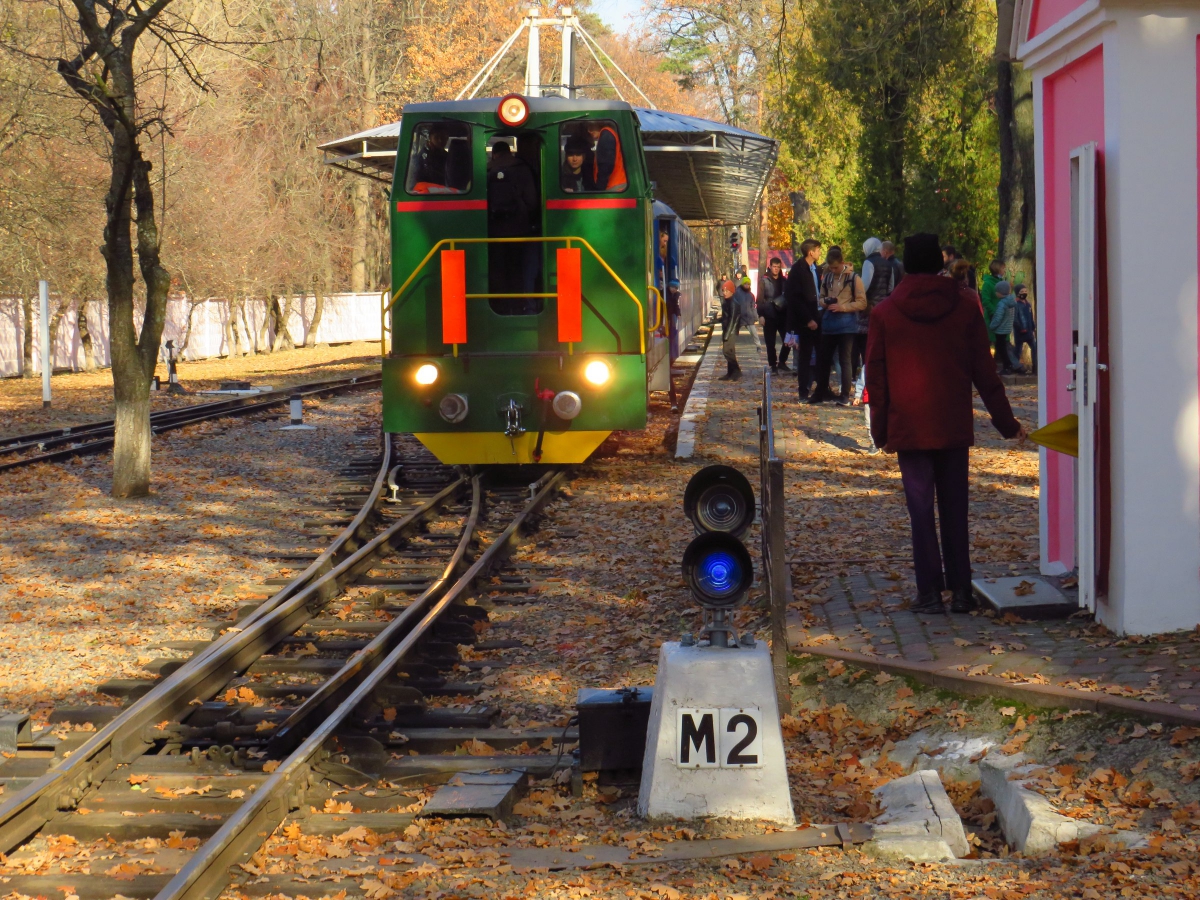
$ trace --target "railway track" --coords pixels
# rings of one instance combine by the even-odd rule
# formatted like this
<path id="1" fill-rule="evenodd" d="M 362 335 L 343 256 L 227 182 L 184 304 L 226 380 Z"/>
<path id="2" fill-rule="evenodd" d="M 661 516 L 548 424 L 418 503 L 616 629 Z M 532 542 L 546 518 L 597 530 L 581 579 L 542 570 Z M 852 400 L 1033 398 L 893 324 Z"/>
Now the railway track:
<path id="1" fill-rule="evenodd" d="M 5 896 L 57 896 L 65 884 L 77 898 L 213 898 L 220 894 L 272 832 L 289 819 L 302 817 L 306 831 L 335 833 L 360 823 L 383 833 L 410 821 L 395 784 L 441 778 L 462 769 L 464 756 L 407 756 L 413 751 L 448 749 L 489 727 L 497 709 L 472 701 L 480 683 L 453 683 L 451 669 L 464 670 L 458 646 L 495 649 L 507 642 L 478 640 L 488 615 L 480 593 L 530 591 L 529 571 L 502 572 L 506 558 L 565 476 L 552 470 L 531 485 L 506 483 L 442 466 L 412 439 L 387 436 L 379 458 L 352 461 L 346 473 L 352 480 L 330 501 L 329 516 L 352 516 L 328 547 L 270 597 L 219 631 L 213 641 L 188 647 L 190 658 L 158 663 L 161 676 L 94 733 L 76 733 L 58 744 L 27 738 L 0 765 L 5 791 L 0 797 L 0 880 Z M 548 754 L 521 758 L 527 768 L 553 768 L 558 760 Z M 330 804 L 362 811 L 350 817 L 319 812 Z"/>
<path id="2" fill-rule="evenodd" d="M 284 403 L 294 394 L 310 397 L 319 397 L 379 386 L 382 376 L 370 375 L 308 383 L 281 390 L 157 411 L 151 414 L 151 433 L 159 434 L 208 420 L 254 414 Z M 0 439 L 0 472 L 40 463 L 60 461 L 74 457 L 99 453 L 111 448 L 113 443 L 113 420 L 105 420 L 88 424 L 21 435 Z"/>

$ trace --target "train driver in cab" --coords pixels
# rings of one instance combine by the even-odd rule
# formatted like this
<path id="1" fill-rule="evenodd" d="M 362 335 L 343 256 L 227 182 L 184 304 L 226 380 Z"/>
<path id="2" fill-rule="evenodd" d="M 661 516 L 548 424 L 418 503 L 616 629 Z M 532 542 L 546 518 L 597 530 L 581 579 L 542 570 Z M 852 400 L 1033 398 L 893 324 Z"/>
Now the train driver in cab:
<path id="1" fill-rule="evenodd" d="M 619 138 L 613 126 L 599 120 L 591 120 L 586 123 L 587 130 L 594 144 L 594 154 L 592 170 L 593 190 L 600 191 L 624 191 L 628 184 Z"/>
<path id="2" fill-rule="evenodd" d="M 446 171 L 449 154 L 447 147 L 448 133 L 444 125 L 436 124 L 430 127 L 425 145 L 418 154 L 415 182 L 445 187 L 448 183 Z"/>

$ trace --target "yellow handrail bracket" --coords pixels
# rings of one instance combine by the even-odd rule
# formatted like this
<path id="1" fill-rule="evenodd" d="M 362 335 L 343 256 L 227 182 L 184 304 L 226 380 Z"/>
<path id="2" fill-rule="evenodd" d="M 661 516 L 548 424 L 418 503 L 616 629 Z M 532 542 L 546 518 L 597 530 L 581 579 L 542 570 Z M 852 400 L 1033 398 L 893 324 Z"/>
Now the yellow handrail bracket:
<path id="1" fill-rule="evenodd" d="M 401 299 L 412 283 L 439 250 L 444 247 L 452 249 L 461 244 L 520 243 L 548 243 L 563 242 L 569 247 L 572 242 L 577 242 L 589 251 L 595 259 L 637 307 L 640 348 L 641 355 L 646 354 L 646 318 L 643 304 L 611 267 L 585 239 L 578 237 L 557 236 L 553 237 L 474 238 L 441 239 L 434 245 L 382 309 L 381 314 L 384 318 Z M 468 294 L 467 299 L 513 298 L 518 297 L 554 298 L 557 294 L 547 293 L 531 294 Z M 663 303 L 660 293 L 659 304 Z"/>

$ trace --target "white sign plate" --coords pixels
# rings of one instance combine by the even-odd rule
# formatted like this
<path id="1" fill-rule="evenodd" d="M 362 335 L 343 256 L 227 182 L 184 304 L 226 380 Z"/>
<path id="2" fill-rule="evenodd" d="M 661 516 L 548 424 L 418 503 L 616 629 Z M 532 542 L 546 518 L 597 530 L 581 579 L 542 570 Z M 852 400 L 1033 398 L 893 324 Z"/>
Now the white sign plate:
<path id="1" fill-rule="evenodd" d="M 720 757 L 722 767 L 733 768 L 757 768 L 763 766 L 763 742 L 759 708 L 721 708 L 720 713 Z"/>
<path id="2" fill-rule="evenodd" d="M 677 718 L 676 765 L 681 768 L 740 768 L 763 767 L 763 743 L 759 708 L 742 708 L 679 708 Z"/>

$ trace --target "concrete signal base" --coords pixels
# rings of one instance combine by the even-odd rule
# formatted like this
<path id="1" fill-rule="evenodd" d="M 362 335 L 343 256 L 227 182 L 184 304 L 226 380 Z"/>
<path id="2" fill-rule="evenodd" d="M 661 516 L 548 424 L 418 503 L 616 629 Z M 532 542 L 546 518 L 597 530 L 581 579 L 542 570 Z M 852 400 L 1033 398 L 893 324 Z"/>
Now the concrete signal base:
<path id="1" fill-rule="evenodd" d="M 639 815 L 650 818 L 669 817 L 689 819 L 716 817 L 795 824 L 769 650 L 763 642 L 752 648 L 685 647 L 675 641 L 662 645 L 650 716 L 638 806 Z"/>

